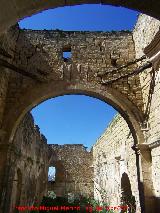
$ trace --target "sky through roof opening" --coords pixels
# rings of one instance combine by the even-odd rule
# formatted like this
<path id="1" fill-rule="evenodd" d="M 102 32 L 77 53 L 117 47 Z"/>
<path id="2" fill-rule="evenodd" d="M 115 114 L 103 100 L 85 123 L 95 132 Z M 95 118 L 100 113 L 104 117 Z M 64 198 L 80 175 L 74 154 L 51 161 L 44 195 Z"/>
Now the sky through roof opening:
<path id="1" fill-rule="evenodd" d="M 137 20 L 138 13 L 139 12 L 124 8 L 98 4 L 94 5 L 95 4 L 71 6 L 61 7 L 44 11 L 40 13 L 24 19 L 19 22 L 21 28 L 40 30 L 46 29 L 47 30 L 54 30 L 59 29 L 57 30 L 72 31 L 109 31 L 116 30 L 114 31 L 125 30 L 132 30 Z"/>

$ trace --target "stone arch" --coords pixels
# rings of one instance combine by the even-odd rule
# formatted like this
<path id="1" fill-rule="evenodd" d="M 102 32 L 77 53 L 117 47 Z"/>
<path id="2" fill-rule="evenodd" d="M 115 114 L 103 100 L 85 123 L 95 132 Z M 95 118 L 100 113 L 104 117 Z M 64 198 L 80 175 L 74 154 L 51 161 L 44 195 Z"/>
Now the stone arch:
<path id="1" fill-rule="evenodd" d="M 143 120 L 143 116 L 140 111 L 132 102 L 125 98 L 125 96 L 117 90 L 111 87 L 106 87 L 102 85 L 91 82 L 80 82 L 75 80 L 71 81 L 64 80 L 62 81 L 51 81 L 44 83 L 37 83 L 35 87 L 35 82 L 31 82 L 30 86 L 26 89 L 27 88 L 22 88 L 14 103 L 12 103 L 12 107 L 7 111 L 3 125 L 4 130 L 6 130 L 5 138 L 4 139 L 6 143 L 12 144 L 14 140 L 14 136 L 18 126 L 20 122 L 28 111 L 32 110 L 31 109 L 47 99 L 69 94 L 80 94 L 90 96 L 101 100 L 109 104 L 117 110 L 121 114 L 128 124 L 134 139 L 135 144 L 139 143 L 144 143 L 143 133 L 141 129 L 141 124 Z M 138 184 L 140 188 L 140 182 L 143 182 L 141 173 L 140 168 L 140 164 L 139 157 L 137 157 L 137 161 L 136 163 L 137 167 L 138 179 Z M 143 189 L 138 191 L 143 194 Z"/>
<path id="2" fill-rule="evenodd" d="M 124 172 L 122 175 L 121 180 L 121 192 L 122 206 L 124 206 L 128 205 L 129 207 L 129 213 L 134 213 L 136 210 L 135 198 L 132 194 L 132 191 L 130 181 L 128 176 L 127 173 Z M 126 212 L 126 210 L 123 211 L 122 209 L 122 212 Z"/>
<path id="3" fill-rule="evenodd" d="M 9 143 L 12 143 L 17 128 L 20 122 L 26 113 L 39 104 L 44 101 L 51 98 L 68 94 L 78 94 L 90 96 L 101 100 L 109 104 L 119 112 L 126 121 L 130 129 L 136 143 L 144 143 L 143 133 L 141 130 L 141 125 L 143 118 L 143 116 L 136 106 L 128 100 L 126 100 L 124 96 L 116 90 L 112 88 L 107 88 L 100 85 L 96 85 L 88 82 L 87 84 L 79 83 L 74 83 L 62 81 L 58 81 L 50 83 L 40 84 L 35 87 L 28 88 L 27 92 L 22 90 L 19 97 L 19 101 L 14 103 L 13 107 L 9 111 L 4 122 L 4 129 L 8 130 L 6 134 L 6 141 L 9 141 Z"/>
<path id="4" fill-rule="evenodd" d="M 0 5 L 3 9 L 3 10 L 0 17 L 0 32 L 4 31 L 9 27 L 14 24 L 21 19 L 25 18 L 26 17 L 50 8 L 54 8 L 68 6 L 84 4 L 95 4 L 93 3 L 102 4 L 107 4 L 115 6 L 120 6 L 136 10 L 154 17 L 160 19 L 159 6 L 160 8 L 160 2 L 156 0 L 151 1 L 149 0 L 145 0 L 141 2 L 137 0 L 132 1 L 128 0 L 127 1 L 115 0 L 85 0 L 68 1 L 70 0 L 65 1 L 61 0 L 57 1 L 48 1 L 40 0 L 36 2 L 31 1 L 27 1 L 22 3 L 21 1 L 15 1 L 8 3 L 1 2 Z"/>

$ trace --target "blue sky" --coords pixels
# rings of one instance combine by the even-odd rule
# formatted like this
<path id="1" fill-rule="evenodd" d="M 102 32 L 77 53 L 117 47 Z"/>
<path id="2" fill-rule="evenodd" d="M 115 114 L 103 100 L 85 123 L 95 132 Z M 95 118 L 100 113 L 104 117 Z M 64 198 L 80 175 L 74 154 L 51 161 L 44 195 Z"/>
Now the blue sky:
<path id="1" fill-rule="evenodd" d="M 102 101 L 94 98 L 82 95 L 67 95 L 54 98 L 44 102 L 37 107 L 32 110 L 33 115 L 37 124 L 39 125 L 42 132 L 48 139 L 48 143 L 69 144 L 73 143 L 76 144 L 83 144 L 88 147 L 95 142 L 96 138 L 97 138 L 102 134 L 106 127 L 108 123 L 112 119 L 116 112 L 113 108 Z"/>
<path id="2" fill-rule="evenodd" d="M 71 30 L 98 31 L 121 30 L 129 30 L 133 29 L 133 27 L 136 21 L 138 12 L 119 7 L 106 6 L 97 4 L 98 5 L 87 5 L 71 6 L 53 9 L 47 10 L 49 11 L 44 11 L 31 17 L 27 18 L 20 22 L 21 28 L 40 29 L 50 29 Z"/>
<path id="3" fill-rule="evenodd" d="M 103 133 L 107 126 L 117 112 L 112 107 L 97 99 L 81 95 L 67 95 L 48 100 L 42 103 L 32 110 L 35 121 L 35 123 L 39 125 L 41 132 L 46 136 L 48 143 L 65 144 L 83 144 L 90 148 L 95 142 L 99 136 Z M 28 18 L 26 18 L 19 23 L 21 28 L 32 29 L 58 29 L 72 31 L 100 31 L 123 30 L 132 30 L 136 22 L 138 13 L 124 8 L 98 5 L 80 5 L 82 6 L 67 7 L 48 10 Z"/>

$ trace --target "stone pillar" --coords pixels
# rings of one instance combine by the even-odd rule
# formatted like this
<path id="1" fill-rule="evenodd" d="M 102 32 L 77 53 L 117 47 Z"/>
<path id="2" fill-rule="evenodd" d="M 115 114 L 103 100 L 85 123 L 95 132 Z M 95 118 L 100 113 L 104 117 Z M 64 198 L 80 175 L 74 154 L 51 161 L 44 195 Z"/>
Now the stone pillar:
<path id="1" fill-rule="evenodd" d="M 145 202 L 143 207 L 143 203 L 141 203 L 142 211 L 142 213 L 156 213 L 155 206 L 155 198 L 153 185 L 152 176 L 152 162 L 151 151 L 148 144 L 139 144 L 135 146 L 135 151 L 138 156 L 139 154 L 139 160 L 141 167 L 141 171 L 143 180 L 141 180 L 141 186 L 139 189 L 139 190 L 143 190 L 144 196 L 144 198 L 141 198 L 141 202 Z M 142 197 L 142 193 L 140 191 L 141 195 Z"/>
<path id="2" fill-rule="evenodd" d="M 150 150 L 151 148 L 152 162 L 152 174 L 153 182 L 155 193 L 155 200 L 156 212 L 160 212 L 160 193 L 159 188 L 160 184 L 159 186 L 160 181 L 159 177 L 160 173 L 160 169 L 159 165 L 160 161 L 160 140 L 159 138 L 155 138 L 157 139 L 155 140 L 149 144 Z"/>
<path id="3" fill-rule="evenodd" d="M 11 155 L 13 147 L 11 144 L 4 143 L 3 144 L 1 139 L 0 148 L 0 213 L 10 213 L 10 201 L 12 188 L 13 178 L 13 173 L 14 167 L 11 160 Z M 2 137 L 1 138 L 2 140 Z"/>

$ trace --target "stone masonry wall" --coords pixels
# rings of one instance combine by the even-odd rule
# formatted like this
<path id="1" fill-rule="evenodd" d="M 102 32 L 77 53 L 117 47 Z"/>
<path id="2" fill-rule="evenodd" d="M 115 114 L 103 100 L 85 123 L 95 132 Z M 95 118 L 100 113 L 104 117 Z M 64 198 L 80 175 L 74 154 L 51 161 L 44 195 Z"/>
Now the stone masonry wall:
<path id="1" fill-rule="evenodd" d="M 5 132 L 3 131 L 1 131 L 3 119 L 5 108 L 5 107 L 7 104 L 7 99 L 6 101 L 7 96 L 9 80 L 10 78 L 10 74 L 9 70 L 0 64 L 0 137 L 2 136 L 1 140 L 0 138 L 0 143 L 3 143 L 3 134 L 5 134 Z M 0 35 L 0 57 L 5 56 L 3 57 L 10 58 L 10 54 L 13 54 L 15 46 L 15 42 L 17 38 L 17 30 L 12 30 L 16 28 L 14 27 L 12 27 L 8 32 Z M 8 33 L 9 32 L 11 33 Z M 13 84 L 13 81 L 12 82 Z"/>
<path id="2" fill-rule="evenodd" d="M 137 176 L 136 161 L 135 154 L 131 147 L 133 146 L 134 142 L 133 138 L 126 122 L 119 114 L 117 114 L 104 133 L 97 141 L 93 148 L 94 182 L 94 194 L 95 198 L 101 201 L 106 201 L 112 206 L 116 206 L 121 204 L 122 191 L 121 186 L 121 179 L 123 174 L 127 174 L 129 178 L 131 186 L 132 194 L 135 198 L 137 207 L 139 209 L 139 198 L 138 189 Z M 135 212 L 140 212 L 138 210 Z"/>
<path id="3" fill-rule="evenodd" d="M 92 152 L 88 152 L 83 145 L 55 145 L 57 144 L 48 145 L 46 140 L 44 136 L 40 133 L 39 128 L 34 122 L 32 115 L 28 113 L 21 122 L 16 132 L 11 152 L 8 155 L 10 154 L 10 160 L 8 161 L 9 167 L 8 175 L 10 180 L 7 184 L 7 190 L 9 195 L 6 200 L 7 204 L 11 207 L 9 213 L 13 213 L 15 209 L 13 208 L 16 206 L 27 206 L 40 205 L 43 196 L 47 195 L 47 191 L 54 190 L 57 196 L 68 196 L 71 192 L 75 197 L 80 195 L 87 196 L 93 196 L 93 168 L 91 167 L 93 162 Z M 54 183 L 48 181 L 48 170 L 49 166 L 56 166 L 56 178 Z"/>
<path id="4" fill-rule="evenodd" d="M 4 142 L 4 139 L 6 132 L 2 127 L 3 123 L 4 114 L 5 108 L 7 104 L 7 99 L 6 101 L 8 88 L 9 74 L 7 68 L 4 68 L 4 67 L 0 65 L 0 173 L 4 178 L 4 169 L 7 156 L 6 149 Z M 7 50 L 6 40 L 6 36 L 3 34 L 4 35 L 0 35 L 0 43 L 1 49 L 0 47 L 0 56 L 2 52 L 3 52 L 1 48 L 3 48 L 4 46 Z M 2 183 L 1 183 L 3 178 L 0 178 L 0 192 L 1 190 Z M 1 199 L 1 192 L 0 194 L 0 201 Z"/>
<path id="5" fill-rule="evenodd" d="M 159 189 L 160 183 L 160 169 L 159 165 L 160 159 L 160 145 L 159 141 L 160 137 L 160 121 L 159 117 L 160 113 L 160 69 L 157 69 L 153 72 L 151 72 L 151 69 L 148 69 L 140 75 L 140 78 L 141 86 L 143 94 L 143 98 L 145 105 L 146 119 L 148 123 L 146 130 L 144 131 L 146 139 L 146 142 L 149 146 L 151 154 L 152 171 L 152 175 L 154 191 L 155 195 L 158 199 L 160 196 L 160 187 Z M 160 29 L 160 21 L 145 15 L 140 15 L 140 16 L 136 25 L 133 33 L 133 37 L 135 42 L 135 46 L 136 56 L 137 58 L 141 57 L 144 53 L 144 48 L 148 46 L 154 38 L 157 32 L 158 33 Z"/>
<path id="6" fill-rule="evenodd" d="M 4 142 L 3 140 L 5 136 L 5 132 L 2 128 L 2 124 L 4 112 L 6 104 L 6 99 L 8 84 L 8 74 L 3 70 L 6 68 L 2 68 L 0 65 L 0 173 L 2 176 L 3 178 L 4 174 L 4 169 L 7 155 L 6 155 Z M 2 187 L 1 181 L 2 183 L 2 178 L 0 178 L 0 192 L 1 190 L 1 185 Z M 1 194 L 0 196 L 1 198 Z"/>
<path id="7" fill-rule="evenodd" d="M 49 189 L 55 191 L 58 197 L 59 196 L 67 196 L 69 192 L 70 193 L 71 193 L 75 196 L 93 196 L 93 170 L 92 165 L 93 161 L 92 150 L 91 152 L 87 151 L 85 147 L 81 144 L 69 144 L 63 145 L 51 144 L 53 145 L 49 145 L 49 146 L 53 152 L 54 155 L 52 160 L 50 164 L 50 166 L 55 166 L 56 170 L 55 182 L 53 183 L 49 183 Z"/>
<path id="8" fill-rule="evenodd" d="M 121 195 L 121 177 L 124 172 L 128 175 L 131 185 L 132 193 L 135 197 L 137 205 L 138 212 L 139 210 L 139 200 L 136 167 L 135 154 L 131 147 L 134 143 L 133 138 L 127 125 L 123 118 L 118 115 L 111 123 L 110 125 L 96 143 L 93 148 L 93 154 L 95 170 L 94 169 L 95 179 L 95 197 L 101 200 L 104 198 L 100 192 L 103 188 L 106 192 L 106 199 L 114 205 L 119 204 Z M 151 69 L 148 69 L 139 75 L 144 105 L 144 117 L 147 123 L 147 124 L 143 129 L 145 137 L 145 143 L 148 144 L 147 153 L 150 152 L 151 158 L 146 158 L 146 165 L 149 165 L 148 160 L 152 167 L 146 167 L 147 171 L 151 170 L 153 185 L 154 196 L 156 197 L 158 203 L 154 205 L 158 206 L 159 204 L 160 191 L 159 188 L 160 183 L 159 181 L 160 173 L 159 164 L 160 156 L 159 158 L 160 146 L 160 124 L 159 120 L 160 106 L 160 69 L 155 70 L 155 72 L 151 72 Z M 151 43 L 155 36 L 160 30 L 160 22 L 154 18 L 144 15 L 140 15 L 137 23 L 133 32 L 133 37 L 135 44 L 136 58 L 141 58 L 144 54 L 144 49 Z M 141 65 L 146 62 L 142 61 L 144 62 L 138 64 Z"/>
<path id="9" fill-rule="evenodd" d="M 40 204 L 42 197 L 46 194 L 47 190 L 48 175 L 49 157 L 48 147 L 47 142 L 44 136 L 40 134 L 38 126 L 34 125 L 33 117 L 29 114 L 27 114 L 21 123 L 16 133 L 14 140 L 14 147 L 11 155 L 11 159 L 10 163 L 11 167 L 10 176 L 11 186 L 10 184 L 11 194 L 11 207 L 10 212 L 13 213 L 14 206 L 31 206 L 35 204 Z"/>
<path id="10" fill-rule="evenodd" d="M 133 65 L 118 72 L 111 72 L 116 68 L 129 62 L 135 60 L 134 47 L 134 43 L 132 37 L 132 32 L 127 31 L 113 32 L 70 32 L 57 30 L 57 31 L 50 30 L 46 31 L 14 29 L 13 30 L 8 32 L 17 36 L 17 40 L 10 43 L 15 42 L 15 48 L 12 62 L 12 65 L 16 66 L 19 70 L 23 70 L 32 75 L 37 79 L 43 82 L 55 81 L 78 82 L 78 81 L 87 83 L 88 82 L 98 84 L 103 81 L 103 83 L 112 80 L 132 71 L 137 66 Z M 139 78 L 135 76 L 133 77 L 129 77 L 107 85 L 109 88 L 112 87 L 124 95 L 142 111 L 143 106 L 141 94 L 139 90 Z M 17 75 L 13 75 L 13 79 L 10 80 L 8 96 L 9 101 L 7 111 L 14 102 L 13 96 L 15 100 L 21 95 L 20 93 L 27 88 L 32 88 L 32 91 L 38 84 L 38 82 L 32 81 L 28 78 Z M 63 51 L 71 51 L 71 58 L 67 60 L 63 58 Z M 97 76 L 98 72 L 102 73 L 106 72 L 106 75 L 101 78 Z"/>

